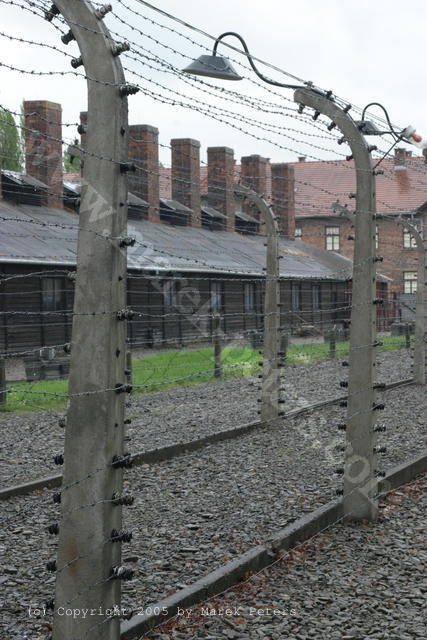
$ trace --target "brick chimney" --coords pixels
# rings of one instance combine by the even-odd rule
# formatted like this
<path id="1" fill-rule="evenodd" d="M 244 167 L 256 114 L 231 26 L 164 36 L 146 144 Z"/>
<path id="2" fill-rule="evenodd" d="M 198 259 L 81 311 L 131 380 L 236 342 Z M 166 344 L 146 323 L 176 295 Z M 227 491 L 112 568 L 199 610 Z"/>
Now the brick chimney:
<path id="1" fill-rule="evenodd" d="M 225 222 L 227 231 L 234 231 L 235 227 L 235 202 L 233 190 L 234 180 L 234 153 L 233 149 L 226 147 L 209 147 L 207 151 L 208 159 L 208 204 L 216 209 L 225 215 L 227 219 Z"/>
<path id="2" fill-rule="evenodd" d="M 267 166 L 270 160 L 259 155 L 251 155 L 241 158 L 241 181 L 244 186 L 250 187 L 259 195 L 266 197 L 267 193 Z M 244 212 L 260 221 L 260 216 L 258 211 L 250 201 L 244 201 L 242 208 Z M 265 233 L 264 225 L 261 220 L 259 230 L 261 233 Z"/>
<path id="3" fill-rule="evenodd" d="M 407 150 L 404 148 L 396 148 L 395 150 L 394 161 L 394 166 L 395 170 L 404 169 L 406 169 L 406 160 L 412 156 L 412 152 Z"/>
<path id="4" fill-rule="evenodd" d="M 39 180 L 48 186 L 49 192 L 41 201 L 43 205 L 51 207 L 62 207 L 63 185 L 62 146 L 61 142 L 62 130 L 62 109 L 60 104 L 47 101 L 24 101 L 26 170 L 27 174 Z"/>
<path id="5" fill-rule="evenodd" d="M 196 140 L 188 138 L 171 140 L 172 154 L 172 198 L 180 202 L 194 211 L 188 225 L 195 226 L 201 226 L 201 208 L 200 185 L 200 142 Z"/>
<path id="6" fill-rule="evenodd" d="M 295 221 L 294 168 L 292 165 L 284 163 L 271 164 L 271 200 L 274 212 L 278 219 L 280 234 L 288 238 L 295 238 Z"/>
<path id="7" fill-rule="evenodd" d="M 141 198 L 149 203 L 148 216 L 148 220 L 155 222 L 160 222 L 159 203 L 159 157 L 158 138 L 159 132 L 157 128 L 149 125 L 131 125 L 129 128 L 129 135 L 128 158 L 130 162 L 134 162 L 138 167 L 135 173 L 128 173 L 128 191 Z"/>

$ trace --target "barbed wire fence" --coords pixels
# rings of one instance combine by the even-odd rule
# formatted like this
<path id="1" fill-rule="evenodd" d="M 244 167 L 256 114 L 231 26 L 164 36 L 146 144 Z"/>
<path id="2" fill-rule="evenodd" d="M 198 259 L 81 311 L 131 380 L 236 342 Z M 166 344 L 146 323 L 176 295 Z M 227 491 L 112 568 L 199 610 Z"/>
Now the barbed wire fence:
<path id="1" fill-rule="evenodd" d="M 65 468 L 61 490 L 52 495 L 54 504 L 61 505 L 61 520 L 56 519 L 47 526 L 50 534 L 59 536 L 58 558 L 49 560 L 48 567 L 56 575 L 56 597 L 49 605 L 55 609 L 54 638 L 119 638 L 122 613 L 119 584 L 132 578 L 133 570 L 121 562 L 120 543 L 131 543 L 132 531 L 122 528 L 121 507 L 131 507 L 135 496 L 128 489 L 133 456 L 127 451 L 125 429 L 132 419 L 124 416 L 125 403 L 131 411 L 135 396 L 130 393 L 211 377 L 215 369 L 212 350 L 193 349 L 192 367 L 196 363 L 196 372 L 176 355 L 180 350 L 168 353 L 163 363 L 143 366 L 142 377 L 131 386 L 125 379 L 130 374 L 124 357 L 129 346 L 147 348 L 153 345 L 149 336 L 126 339 L 126 324 L 159 320 L 163 325 L 184 316 L 175 296 L 174 284 L 179 280 L 181 297 L 186 296 L 197 310 L 188 315 L 185 336 L 162 335 L 156 345 L 193 344 L 212 339 L 212 312 L 221 311 L 222 290 L 202 290 L 207 282 L 235 281 L 238 288 L 254 281 L 257 304 L 243 311 L 222 311 L 222 321 L 231 324 L 251 312 L 253 326 L 227 334 L 227 349 L 240 349 L 247 344 L 250 332 L 256 331 L 265 350 L 260 366 L 255 347 L 243 362 L 222 360 L 223 375 L 262 371 L 261 421 L 272 423 L 282 410 L 278 386 L 279 368 L 291 360 L 290 345 L 285 343 L 290 317 L 320 330 L 331 323 L 331 316 L 338 314 L 348 321 L 350 312 L 361 311 L 366 316 L 375 298 L 365 301 L 331 301 L 324 320 L 299 303 L 294 311 L 278 306 L 282 285 L 277 257 L 271 249 L 277 239 L 275 230 L 247 235 L 262 238 L 270 247 L 270 267 L 262 287 L 249 268 L 243 276 L 240 271 L 216 266 L 216 277 L 168 275 L 186 260 L 178 245 L 159 250 L 140 236 L 130 236 L 124 226 L 127 197 L 125 184 L 128 171 L 147 171 L 143 165 L 128 163 L 124 106 L 127 94 L 135 93 L 137 86 L 126 84 L 115 54 L 127 55 L 126 48 L 117 43 L 113 51 L 115 78 L 84 68 L 93 93 L 114 95 L 116 134 L 102 144 L 97 137 L 93 106 L 90 102 L 85 144 L 80 147 L 84 164 L 80 219 L 76 225 L 25 218 L 24 236 L 74 241 L 79 234 L 79 252 L 75 279 L 68 268 L 54 271 L 65 278 L 68 305 L 57 310 L 30 312 L 18 308 L 2 307 L 3 318 L 20 318 L 22 335 L 37 323 L 52 335 L 53 326 L 60 319 L 73 320 L 73 335 L 66 333 L 54 346 L 71 353 L 71 374 L 69 388 L 62 393 L 41 391 L 35 386 L 21 390 L 22 395 L 69 401 L 64 452 L 55 455 L 55 463 Z M 86 33 L 109 52 L 104 57 L 111 61 L 110 49 L 113 39 L 101 22 L 106 10 L 75 1 L 64 42 L 76 36 L 80 46 Z M 131 256 L 135 246 L 152 262 L 154 275 L 132 274 L 128 280 L 149 279 L 154 301 L 148 309 L 136 313 L 125 291 L 127 250 Z M 384 428 L 373 424 L 371 412 L 383 409 L 380 402 L 367 406 L 365 391 L 353 383 L 346 400 L 348 412 L 345 427 L 354 420 L 363 419 L 376 434 Z M 359 349 L 371 357 L 374 349 L 381 348 L 375 337 L 329 350 L 338 358 L 350 351 L 350 362 Z M 40 278 L 54 272 L 47 270 L 34 273 L 4 274 L 2 285 L 19 280 L 25 288 L 33 277 L 37 284 L 30 293 L 40 291 Z M 58 10 L 42 3 L 11 3 L 42 17 L 45 10 L 62 25 Z M 94 608 L 100 611 L 101 621 L 95 622 L 58 613 L 59 608 L 75 610 Z M 5 343 L 3 357 L 16 356 L 38 351 L 38 347 L 21 345 L 10 350 Z M 41 134 L 42 142 L 33 154 L 43 165 L 51 136 Z M 364 269 L 375 256 L 374 249 L 367 255 L 355 259 L 354 268 Z M 242 119 L 212 108 L 210 116 L 242 123 Z M 304 344 L 295 357 L 311 359 L 313 351 Z M 200 257 L 194 262 L 201 270 L 212 269 L 210 260 Z M 28 297 L 28 289 L 16 293 L 3 291 L 2 302 L 15 295 Z M 231 289 L 226 292 L 231 303 L 241 299 L 241 292 Z M 357 447 L 367 437 L 358 431 L 350 443 Z M 376 461 L 369 464 L 369 473 L 377 477 L 381 472 Z M 188 97 L 188 108 L 203 109 L 202 104 Z M 184 386 L 182 401 L 198 392 Z M 91 12 L 87 22 L 77 15 L 82 8 Z M 269 289 L 271 298 L 263 309 L 261 298 Z M 238 93 L 229 92 L 229 99 L 242 103 Z M 45 192 L 46 198 L 58 199 L 58 191 Z M 368 446 L 382 452 L 369 434 Z M 8 235 L 7 225 L 15 216 L 1 217 Z M 350 500 L 359 490 L 353 487 L 346 491 Z M 330 277 L 345 277 L 343 272 L 331 270 Z M 378 495 L 374 485 L 368 488 L 374 501 Z M 19 391 L 12 386 L 5 391 L 6 397 Z M 166 425 L 173 430 L 173 409 Z M 241 249 L 242 259 L 250 260 L 251 255 Z M 310 211 L 312 203 L 296 203 Z M 251 104 L 258 110 L 261 102 L 255 98 Z M 359 207 L 357 215 L 373 213 Z M 346 514 L 358 517 L 352 506 Z M 40 347 L 46 347 L 46 340 L 40 337 Z M 341 361 L 333 360 L 338 373 Z M 83 63 L 90 53 L 82 51 Z M 318 128 L 322 121 L 317 119 L 312 123 Z M 53 320 L 53 325 L 45 325 L 45 319 Z M 302 440 L 311 448 L 305 433 Z M 270 110 L 278 105 L 264 104 Z M 395 305 L 392 312 L 397 314 L 399 305 Z M 252 122 L 258 131 L 261 123 Z M 247 299 L 252 303 L 252 289 Z M 344 467 L 337 472 L 345 476 Z M 376 312 L 371 318 L 375 325 Z M 423 188 L 421 175 L 419 189 Z"/>

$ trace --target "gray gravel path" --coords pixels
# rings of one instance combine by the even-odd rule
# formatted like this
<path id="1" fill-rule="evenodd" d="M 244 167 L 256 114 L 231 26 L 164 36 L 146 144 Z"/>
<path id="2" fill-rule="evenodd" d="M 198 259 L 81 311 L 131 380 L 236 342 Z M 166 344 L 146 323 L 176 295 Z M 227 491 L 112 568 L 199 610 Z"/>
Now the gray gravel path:
<path id="1" fill-rule="evenodd" d="M 127 414 L 133 420 L 127 434 L 132 452 L 143 451 L 179 442 L 185 442 L 211 433 L 258 420 L 259 379 L 255 378 L 243 378 L 135 395 L 130 398 Z M 5 413 L 0 413 L 0 426 L 2 433 L 2 451 L 0 459 L 3 477 L 2 486 L 8 486 L 60 472 L 60 468 L 52 466 L 52 457 L 63 450 L 64 429 L 58 425 L 62 414 L 50 411 L 20 415 Z M 290 410 L 340 395 L 344 390 L 339 387 L 339 381 L 347 379 L 349 370 L 341 365 L 344 358 L 303 365 L 290 366 L 286 368 L 283 380 L 285 408 Z M 411 376 L 411 351 L 380 352 L 378 359 L 378 381 L 390 382 Z"/>
<path id="2" fill-rule="evenodd" d="M 219 443 L 160 464 L 138 467 L 125 473 L 127 485 L 137 498 L 134 505 L 125 509 L 125 528 L 133 530 L 133 541 L 123 544 L 123 558 L 136 569 L 136 579 L 125 584 L 123 605 L 132 608 L 144 606 L 210 572 L 231 558 L 247 550 L 296 518 L 335 497 L 335 490 L 341 484 L 332 471 L 342 463 L 342 455 L 335 448 L 343 442 L 343 434 L 336 431 L 336 424 L 344 418 L 345 409 L 336 406 L 325 408 L 229 442 Z M 46 572 L 45 563 L 55 556 L 56 538 L 47 536 L 46 527 L 58 518 L 58 506 L 52 504 L 50 490 L 8 500 L 2 504 L 3 527 L 0 533 L 0 550 L 4 552 L 5 569 L 0 577 L 2 584 L 0 607 L 8 617 L 3 638 L 35 638 L 46 628 L 41 625 L 49 620 L 49 614 L 33 620 L 28 618 L 28 605 L 40 606 L 54 594 L 53 576 Z M 388 452 L 381 462 L 384 469 L 420 453 L 427 440 L 425 390 L 414 386 L 384 392 L 386 408 L 380 417 L 380 423 L 387 423 L 388 431 L 380 436 L 379 442 L 388 446 Z"/>
<path id="3" fill-rule="evenodd" d="M 373 525 L 338 524 L 287 554 L 272 567 L 253 576 L 245 583 L 210 601 L 187 609 L 172 623 L 145 637 L 151 640 L 253 640 L 257 639 L 270 640 L 425 640 L 427 636 L 426 602 L 427 598 L 427 557 L 425 533 L 425 524 L 427 512 L 427 475 L 423 479 L 395 491 L 382 501 L 379 521 Z"/>

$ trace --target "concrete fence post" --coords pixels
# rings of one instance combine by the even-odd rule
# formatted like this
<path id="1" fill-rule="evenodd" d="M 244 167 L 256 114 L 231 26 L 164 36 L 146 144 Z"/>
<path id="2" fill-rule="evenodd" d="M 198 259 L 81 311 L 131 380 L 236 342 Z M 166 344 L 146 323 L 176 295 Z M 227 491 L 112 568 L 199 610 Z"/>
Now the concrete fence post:
<path id="1" fill-rule="evenodd" d="M 405 325 L 404 329 L 405 341 L 405 347 L 406 349 L 410 349 L 411 344 L 410 333 L 410 324 L 407 322 Z"/>
<path id="2" fill-rule="evenodd" d="M 132 385 L 132 378 L 133 380 L 132 371 L 132 351 L 127 349 L 126 354 L 126 371 L 125 369 L 126 380 L 127 384 Z"/>
<path id="3" fill-rule="evenodd" d="M 257 207 L 267 233 L 266 270 L 266 282 L 264 308 L 264 328 L 263 361 L 261 399 L 261 421 L 268 421 L 276 419 L 279 415 L 279 399 L 280 377 L 279 356 L 280 298 L 279 275 L 279 247 L 278 242 L 279 234 L 277 220 L 272 210 L 265 200 L 248 187 L 239 184 L 234 187 L 236 192 L 242 194 Z"/>
<path id="4" fill-rule="evenodd" d="M 122 530 L 122 509 L 123 467 L 128 466 L 129 458 L 123 450 L 125 394 L 128 389 L 126 383 L 126 332 L 127 230 L 127 171 L 131 168 L 127 162 L 128 137 L 127 96 L 137 90 L 126 83 L 118 54 L 126 48 L 126 44 L 114 42 L 102 19 L 112 6 L 107 5 L 94 8 L 88 0 L 56 0 L 45 16 L 50 22 L 59 11 L 71 29 L 62 38 L 63 42 L 77 41 L 81 57 L 73 60 L 73 68 L 83 65 L 88 87 L 88 111 L 77 250 L 77 268 L 69 384 L 69 404 L 65 437 L 63 483 L 60 497 L 61 521 L 49 528 L 50 533 L 59 533 L 57 560 L 48 564 L 56 573 L 53 638 L 57 640 L 118 640 L 120 636 L 120 618 L 110 614 L 120 603 L 120 580 L 129 578 L 132 572 L 121 565 L 121 541 L 127 539 Z M 97 609 L 99 617 L 62 615 L 62 610 L 71 607 L 76 610 Z"/>
<path id="5" fill-rule="evenodd" d="M 336 356 L 336 328 L 335 326 L 330 329 L 329 334 L 329 357 L 331 358 L 335 358 Z"/>
<path id="6" fill-rule="evenodd" d="M 221 341 L 221 332 L 220 323 L 221 317 L 219 313 L 214 313 L 212 317 L 213 340 L 214 346 L 214 377 L 221 377 L 222 375 L 221 350 L 222 350 Z"/>
<path id="7" fill-rule="evenodd" d="M 283 331 L 280 336 L 280 345 L 279 360 L 279 364 L 281 367 L 285 367 L 287 359 L 287 353 L 289 345 L 289 335 L 287 332 Z"/>
<path id="8" fill-rule="evenodd" d="M 344 141 L 352 148 L 349 160 L 354 159 L 356 171 L 356 190 L 355 243 L 353 268 L 349 371 L 346 431 L 345 467 L 336 472 L 344 475 L 343 504 L 344 515 L 347 519 L 364 520 L 375 520 L 377 516 L 377 500 L 378 476 L 376 449 L 375 414 L 382 406 L 375 403 L 375 373 L 376 313 L 377 305 L 383 302 L 376 297 L 375 245 L 375 178 L 368 144 L 348 112 L 352 106 L 341 107 L 335 101 L 332 95 L 307 88 L 295 90 L 294 100 L 303 107 L 309 107 L 331 119 L 332 128 L 336 127 L 342 132 Z"/>
<path id="9" fill-rule="evenodd" d="M 5 359 L 0 359 L 0 406 L 5 406 L 7 402 L 6 383 L 6 378 Z"/>

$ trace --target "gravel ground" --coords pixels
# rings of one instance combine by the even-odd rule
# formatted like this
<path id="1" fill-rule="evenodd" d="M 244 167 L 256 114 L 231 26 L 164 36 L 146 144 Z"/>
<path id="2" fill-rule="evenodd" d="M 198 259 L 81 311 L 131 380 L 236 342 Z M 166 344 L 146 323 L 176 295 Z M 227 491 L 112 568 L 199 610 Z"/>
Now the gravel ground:
<path id="1" fill-rule="evenodd" d="M 422 479 L 391 493 L 382 501 L 379 521 L 373 525 L 338 524 L 282 557 L 274 566 L 255 575 L 242 584 L 220 597 L 182 611 L 178 619 L 145 637 L 154 640 L 251 640 L 255 639 L 272 640 L 309 640 L 411 640 L 427 638 L 426 613 L 427 586 L 426 573 L 422 573 L 422 567 L 426 565 L 425 526 L 427 499 L 427 475 Z"/>
<path id="2" fill-rule="evenodd" d="M 259 379 L 251 377 L 179 388 L 136 395 L 130 398 L 127 416 L 132 418 L 132 424 L 129 429 L 130 448 L 134 453 L 200 437 L 217 431 L 258 420 Z M 64 429 L 59 426 L 59 420 L 64 415 L 54 411 L 19 414 L 0 413 L 0 426 L 3 435 L 2 450 L 0 461 L 3 471 L 3 485 L 8 486 L 59 472 L 59 468 L 52 464 L 52 457 L 63 450 Z M 342 367 L 342 359 L 321 361 L 315 364 L 297 365 L 287 367 L 284 373 L 283 384 L 287 411 L 340 395 L 344 390 L 339 387 L 339 380 L 347 379 L 348 369 Z M 378 380 L 387 382 L 410 377 L 412 364 L 411 351 L 380 352 L 378 359 Z"/>
<path id="3" fill-rule="evenodd" d="M 125 508 L 125 528 L 133 531 L 133 541 L 123 544 L 123 558 L 136 569 L 136 579 L 124 585 L 123 606 L 137 608 L 156 601 L 162 596 L 190 583 L 267 538 L 270 534 L 298 517 L 335 497 L 335 490 L 341 483 L 332 472 L 343 460 L 335 446 L 343 443 L 343 434 L 335 428 L 345 415 L 345 409 L 333 405 L 232 441 L 219 443 L 156 465 L 137 467 L 126 472 L 126 484 L 136 497 L 135 505 Z M 41 606 L 54 592 L 54 577 L 46 572 L 45 563 L 55 556 L 56 538 L 46 534 L 46 526 L 58 519 L 58 507 L 52 503 L 50 490 L 4 501 L 2 505 L 3 528 L 0 534 L 0 549 L 4 554 L 0 607 L 8 616 L 3 635 L 8 640 L 43 637 L 50 616 L 29 620 L 28 606 Z M 388 453 L 378 462 L 384 470 L 420 452 L 427 442 L 425 389 L 413 386 L 383 392 L 386 408 L 379 417 L 380 424 L 387 424 L 388 432 L 379 434 L 379 443 L 387 445 Z M 412 536 L 412 530 L 405 525 L 405 533 Z"/>

